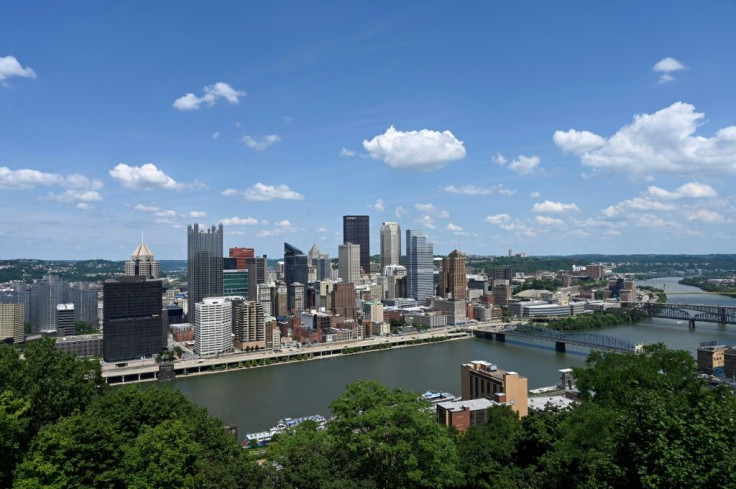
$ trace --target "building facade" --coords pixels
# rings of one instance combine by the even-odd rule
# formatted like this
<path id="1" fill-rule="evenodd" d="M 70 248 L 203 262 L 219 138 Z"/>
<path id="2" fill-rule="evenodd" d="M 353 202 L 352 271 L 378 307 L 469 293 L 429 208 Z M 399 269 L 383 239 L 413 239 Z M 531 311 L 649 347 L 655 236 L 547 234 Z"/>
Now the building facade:
<path id="1" fill-rule="evenodd" d="M 254 258 L 255 254 L 255 250 L 252 248 L 235 247 L 229 249 L 229 258 L 236 258 L 236 270 L 245 270 L 246 268 L 248 258 Z"/>
<path id="2" fill-rule="evenodd" d="M 380 269 L 382 274 L 386 266 L 395 265 L 400 265 L 401 247 L 401 229 L 397 222 L 390 221 L 382 223 L 380 231 Z"/>
<path id="3" fill-rule="evenodd" d="M 338 246 L 338 276 L 343 282 L 357 284 L 360 280 L 360 258 L 360 245 L 349 243 L 345 243 Z"/>
<path id="4" fill-rule="evenodd" d="M 223 295 L 223 228 L 222 224 L 205 229 L 200 229 L 199 224 L 188 225 L 188 291 L 187 302 L 188 308 L 187 312 L 190 322 L 194 322 L 196 311 L 195 304 L 202 301 L 206 297 L 219 297 Z"/>
<path id="5" fill-rule="evenodd" d="M 461 366 L 461 377 L 462 399 L 471 399 L 486 398 L 499 403 L 508 405 L 522 417 L 528 415 L 528 385 L 527 378 L 519 376 L 517 372 L 509 372 L 499 369 L 494 365 L 485 361 L 473 361 Z"/>
<path id="6" fill-rule="evenodd" d="M 360 246 L 360 266 L 365 274 L 370 274 L 370 227 L 369 216 L 365 215 L 349 215 L 343 217 L 343 243 L 352 243 Z"/>
<path id="7" fill-rule="evenodd" d="M 154 260 L 154 256 L 145 244 L 141 243 L 134 251 L 131 256 L 131 260 L 126 262 L 124 268 L 124 274 L 127 276 L 143 276 L 149 279 L 154 279 L 159 277 L 160 269 L 159 261 Z"/>
<path id="8" fill-rule="evenodd" d="M 268 268 L 267 261 L 267 255 L 263 255 L 262 257 L 256 257 L 246 258 L 246 268 L 248 272 L 248 298 L 251 300 L 257 300 L 257 287 L 262 284 L 266 284 L 266 272 Z"/>
<path id="9" fill-rule="evenodd" d="M 223 297 L 208 297 L 195 304 L 196 309 L 194 334 L 195 352 L 201 356 L 213 355 L 227 351 L 232 348 L 232 317 L 233 309 L 232 302 Z"/>
<path id="10" fill-rule="evenodd" d="M 407 288 L 408 296 L 422 303 L 427 299 L 434 296 L 433 259 L 433 245 L 427 241 L 427 237 L 417 230 L 406 230 L 406 237 L 407 273 Z"/>
<path id="11" fill-rule="evenodd" d="M 303 285 L 308 283 L 308 257 L 299 249 L 293 246 L 288 243 L 284 243 L 284 279 L 286 286 L 296 282 Z M 295 298 L 290 292 L 294 289 L 289 288 L 287 294 L 288 310 L 293 309 L 295 304 Z M 300 300 L 303 305 L 304 300 L 304 296 Z"/>
<path id="12" fill-rule="evenodd" d="M 72 336 L 75 332 L 75 308 L 73 303 L 66 303 L 56 305 L 57 310 L 56 317 L 56 333 L 58 337 Z"/>
<path id="13" fill-rule="evenodd" d="M 24 341 L 24 308 L 22 303 L 14 303 L 12 304 L 0 304 L 0 342 L 5 342 L 20 343 Z"/>
<path id="14" fill-rule="evenodd" d="M 233 322 L 234 346 L 241 350 L 248 348 L 266 348 L 266 343 L 263 308 L 262 304 L 257 302 L 240 300 L 241 301 L 233 301 Z"/>
<path id="15" fill-rule="evenodd" d="M 457 250 L 455 250 L 442 260 L 442 269 L 440 276 L 439 297 L 448 298 L 455 300 L 467 300 L 467 278 L 465 262 L 465 254 Z"/>

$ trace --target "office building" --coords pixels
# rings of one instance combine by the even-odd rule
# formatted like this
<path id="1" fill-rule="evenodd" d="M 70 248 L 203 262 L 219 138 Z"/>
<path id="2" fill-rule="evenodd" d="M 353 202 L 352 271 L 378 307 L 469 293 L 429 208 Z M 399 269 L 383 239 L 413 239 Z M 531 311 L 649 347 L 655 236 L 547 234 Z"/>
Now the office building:
<path id="1" fill-rule="evenodd" d="M 158 354 L 165 348 L 168 335 L 162 320 L 162 285 L 160 281 L 151 281 L 142 276 L 123 276 L 119 281 L 109 280 L 103 284 L 103 357 L 106 362 L 115 362 L 142 358 Z"/>
<path id="2" fill-rule="evenodd" d="M 370 274 L 370 231 L 369 216 L 364 215 L 360 216 L 350 216 L 343 216 L 343 243 L 352 243 L 360 246 L 360 266 L 365 274 Z"/>
<path id="3" fill-rule="evenodd" d="M 61 337 L 57 338 L 54 345 L 55 349 L 65 353 L 71 353 L 80 358 L 101 357 L 103 354 L 103 334 L 95 333 L 95 334 Z"/>
<path id="4" fill-rule="evenodd" d="M 293 246 L 288 243 L 284 243 L 284 280 L 287 287 L 296 282 L 303 285 L 308 283 L 308 257 L 299 249 Z M 295 303 L 295 297 L 291 294 L 294 288 L 288 288 L 287 294 L 288 306 L 288 310 L 294 309 Z M 303 306 L 304 300 L 303 295 L 299 300 Z M 305 290 L 302 286 L 302 292 Z"/>
<path id="5" fill-rule="evenodd" d="M 268 268 L 267 261 L 267 255 L 263 255 L 262 257 L 254 257 L 246 258 L 245 262 L 248 273 L 248 298 L 251 300 L 255 300 L 258 298 L 257 291 L 258 286 L 266 283 L 266 272 Z"/>
<path id="6" fill-rule="evenodd" d="M 453 426 L 459 431 L 463 432 L 474 426 L 481 426 L 487 423 L 489 418 L 488 413 L 489 408 L 498 404 L 488 399 L 482 398 L 477 399 L 438 402 L 436 406 L 438 422 L 447 426 Z"/>
<path id="7" fill-rule="evenodd" d="M 507 284 L 497 284 L 493 286 L 492 292 L 493 298 L 493 303 L 498 306 L 505 306 L 509 305 L 509 301 L 511 298 L 513 289 L 511 285 Z"/>
<path id="8" fill-rule="evenodd" d="M 605 275 L 605 267 L 600 264 L 590 264 L 586 266 L 586 273 L 589 279 L 594 280 L 601 280 Z"/>
<path id="9" fill-rule="evenodd" d="M 319 257 L 321 253 L 319 249 L 317 247 L 315 242 L 312 247 L 310 249 L 307 254 L 308 260 L 308 265 L 310 266 L 314 266 L 316 260 L 320 258 Z"/>
<path id="10" fill-rule="evenodd" d="M 462 392 L 461 396 L 463 400 L 485 398 L 499 403 L 509 405 L 521 418 L 528 414 L 528 385 L 527 378 L 519 376 L 517 372 L 509 372 L 499 369 L 495 365 L 485 361 L 473 361 L 461 366 L 461 386 Z"/>
<path id="11" fill-rule="evenodd" d="M 196 312 L 195 304 L 202 301 L 204 297 L 221 297 L 223 293 L 223 224 L 202 230 L 197 223 L 188 226 L 188 312 L 190 322 L 194 322 L 194 316 Z"/>
<path id="12" fill-rule="evenodd" d="M 24 282 L 18 281 L 12 281 L 9 288 L 0 290 L 0 304 L 22 304 L 24 321 L 31 321 L 31 292 L 29 287 Z"/>
<path id="13" fill-rule="evenodd" d="M 33 284 L 31 291 L 31 313 L 32 333 L 37 334 L 41 333 L 48 334 L 53 334 L 56 330 L 56 305 L 67 302 L 67 284 L 55 275 L 48 275 Z"/>
<path id="14" fill-rule="evenodd" d="M 303 283 L 293 282 L 287 286 L 287 290 L 288 300 L 292 300 L 288 304 L 288 313 L 298 316 L 300 312 L 306 309 L 306 289 Z"/>
<path id="15" fill-rule="evenodd" d="M 357 310 L 356 303 L 356 292 L 353 283 L 335 283 L 331 294 L 332 310 L 334 314 L 343 316 L 349 319 L 355 319 Z"/>
<path id="16" fill-rule="evenodd" d="M 248 297 L 249 285 L 249 275 L 248 271 L 244 269 L 240 270 L 234 269 L 236 270 L 223 270 L 223 296 L 228 297 L 233 297 L 237 296 L 242 297 Z"/>
<path id="17" fill-rule="evenodd" d="M 343 282 L 357 284 L 360 280 L 360 246 L 352 243 L 345 243 L 338 246 L 338 276 Z"/>
<path id="18" fill-rule="evenodd" d="M 442 260 L 442 271 L 440 272 L 439 297 L 448 298 L 455 300 L 467 300 L 467 279 L 465 263 L 465 254 L 457 250 L 455 250 Z"/>
<path id="19" fill-rule="evenodd" d="M 238 262 L 236 258 L 227 257 L 223 257 L 223 270 L 238 270 Z"/>
<path id="20" fill-rule="evenodd" d="M 318 258 L 314 261 L 314 265 L 316 269 L 317 281 L 330 280 L 332 273 L 332 265 L 331 260 L 329 254 L 320 254 Z"/>
<path id="21" fill-rule="evenodd" d="M 422 303 L 427 299 L 434 296 L 433 244 L 427 241 L 427 237 L 417 230 L 406 230 L 406 237 L 407 273 L 407 288 L 408 296 Z"/>
<path id="22" fill-rule="evenodd" d="M 124 274 L 127 276 L 142 276 L 148 279 L 154 279 L 159 277 L 160 267 L 158 261 L 154 260 L 154 256 L 145 244 L 141 243 L 134 251 L 131 256 L 131 260 L 126 262 L 124 266 Z"/>
<path id="23" fill-rule="evenodd" d="M 500 267 L 496 267 L 491 269 L 491 273 L 489 278 L 495 281 L 499 280 L 506 281 L 511 281 L 513 272 L 511 268 L 507 266 Z"/>
<path id="24" fill-rule="evenodd" d="M 265 348 L 266 344 L 263 307 L 261 303 L 251 301 L 237 300 L 233 302 L 232 331 L 234 335 L 234 347 L 241 350 L 248 348 Z"/>
<path id="25" fill-rule="evenodd" d="M 17 303 L 11 304 L 0 304 L 0 342 L 5 342 L 20 343 L 24 341 L 24 309 L 23 304 Z"/>
<path id="26" fill-rule="evenodd" d="M 74 304 L 75 322 L 84 322 L 96 328 L 99 326 L 98 302 L 98 288 L 89 286 L 91 285 L 87 282 L 72 283 L 68 290 L 68 302 Z"/>
<path id="27" fill-rule="evenodd" d="M 207 297 L 195 304 L 195 326 L 194 330 L 195 352 L 201 356 L 213 355 L 227 351 L 232 348 L 232 320 L 233 306 L 231 302 L 224 297 Z"/>
<path id="28" fill-rule="evenodd" d="M 67 303 L 65 304 L 58 304 L 56 307 L 57 310 L 56 315 L 56 333 L 58 337 L 63 337 L 75 335 L 75 308 L 73 303 Z"/>
<path id="29" fill-rule="evenodd" d="M 234 247 L 229 249 L 229 257 L 236 259 L 236 270 L 245 270 L 246 268 L 248 258 L 254 258 L 255 254 L 255 250 L 251 248 Z"/>
<path id="30" fill-rule="evenodd" d="M 384 273 L 385 267 L 393 265 L 400 265 L 401 247 L 401 230 L 398 222 L 383 222 L 380 231 L 380 272 Z"/>

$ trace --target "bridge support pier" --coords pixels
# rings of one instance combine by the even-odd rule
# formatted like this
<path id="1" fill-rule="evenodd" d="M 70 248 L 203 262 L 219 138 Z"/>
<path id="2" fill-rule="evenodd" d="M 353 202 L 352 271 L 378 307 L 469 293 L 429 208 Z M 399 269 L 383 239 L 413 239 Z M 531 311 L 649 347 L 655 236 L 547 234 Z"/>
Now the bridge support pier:
<path id="1" fill-rule="evenodd" d="M 692 317 L 689 321 L 689 329 L 694 330 L 695 328 L 695 321 Z"/>
<path id="2" fill-rule="evenodd" d="M 566 346 L 565 342 L 557 341 L 555 343 L 555 350 L 558 352 L 562 352 L 563 354 L 566 350 Z"/>
<path id="3" fill-rule="evenodd" d="M 496 341 L 503 342 L 505 342 L 505 334 L 501 333 L 496 333 L 495 337 Z"/>

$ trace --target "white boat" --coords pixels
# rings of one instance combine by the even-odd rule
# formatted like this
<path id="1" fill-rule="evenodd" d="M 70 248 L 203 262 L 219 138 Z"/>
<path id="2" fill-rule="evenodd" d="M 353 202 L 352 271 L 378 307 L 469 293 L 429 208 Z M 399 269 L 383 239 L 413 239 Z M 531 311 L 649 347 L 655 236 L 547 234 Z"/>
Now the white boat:
<path id="1" fill-rule="evenodd" d="M 274 435 L 285 432 L 290 429 L 293 428 L 306 421 L 312 421 L 317 423 L 317 430 L 324 429 L 327 419 L 320 415 L 313 415 L 299 418 L 286 418 L 280 419 L 276 425 L 268 430 L 260 432 L 246 434 L 245 439 L 241 445 L 245 448 L 264 447 L 268 445 Z"/>
<path id="2" fill-rule="evenodd" d="M 452 401 L 456 401 L 460 400 L 460 398 L 452 394 L 446 392 L 426 391 L 421 397 L 422 399 L 427 400 L 433 405 L 435 405 L 441 402 Z"/>

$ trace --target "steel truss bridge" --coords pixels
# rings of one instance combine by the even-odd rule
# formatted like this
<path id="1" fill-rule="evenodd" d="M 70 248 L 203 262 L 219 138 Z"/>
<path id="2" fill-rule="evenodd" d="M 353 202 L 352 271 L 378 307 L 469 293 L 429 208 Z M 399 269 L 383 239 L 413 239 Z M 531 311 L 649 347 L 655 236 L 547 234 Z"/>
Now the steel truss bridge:
<path id="1" fill-rule="evenodd" d="M 549 341 L 554 341 L 556 350 L 564 353 L 566 344 L 577 345 L 592 349 L 638 353 L 641 349 L 641 345 L 637 345 L 627 340 L 614 336 L 596 333 L 582 332 L 564 333 L 541 326 L 530 324 L 515 324 L 491 330 L 474 329 L 473 334 L 477 337 L 491 339 L 495 336 L 496 341 L 504 341 L 507 336 Z"/>
<path id="2" fill-rule="evenodd" d="M 643 312 L 649 317 L 672 319 L 687 321 L 691 329 L 695 329 L 695 322 L 699 321 L 723 324 L 736 324 L 736 307 L 730 306 L 708 305 L 700 305 L 665 303 L 628 303 L 630 307 Z"/>

